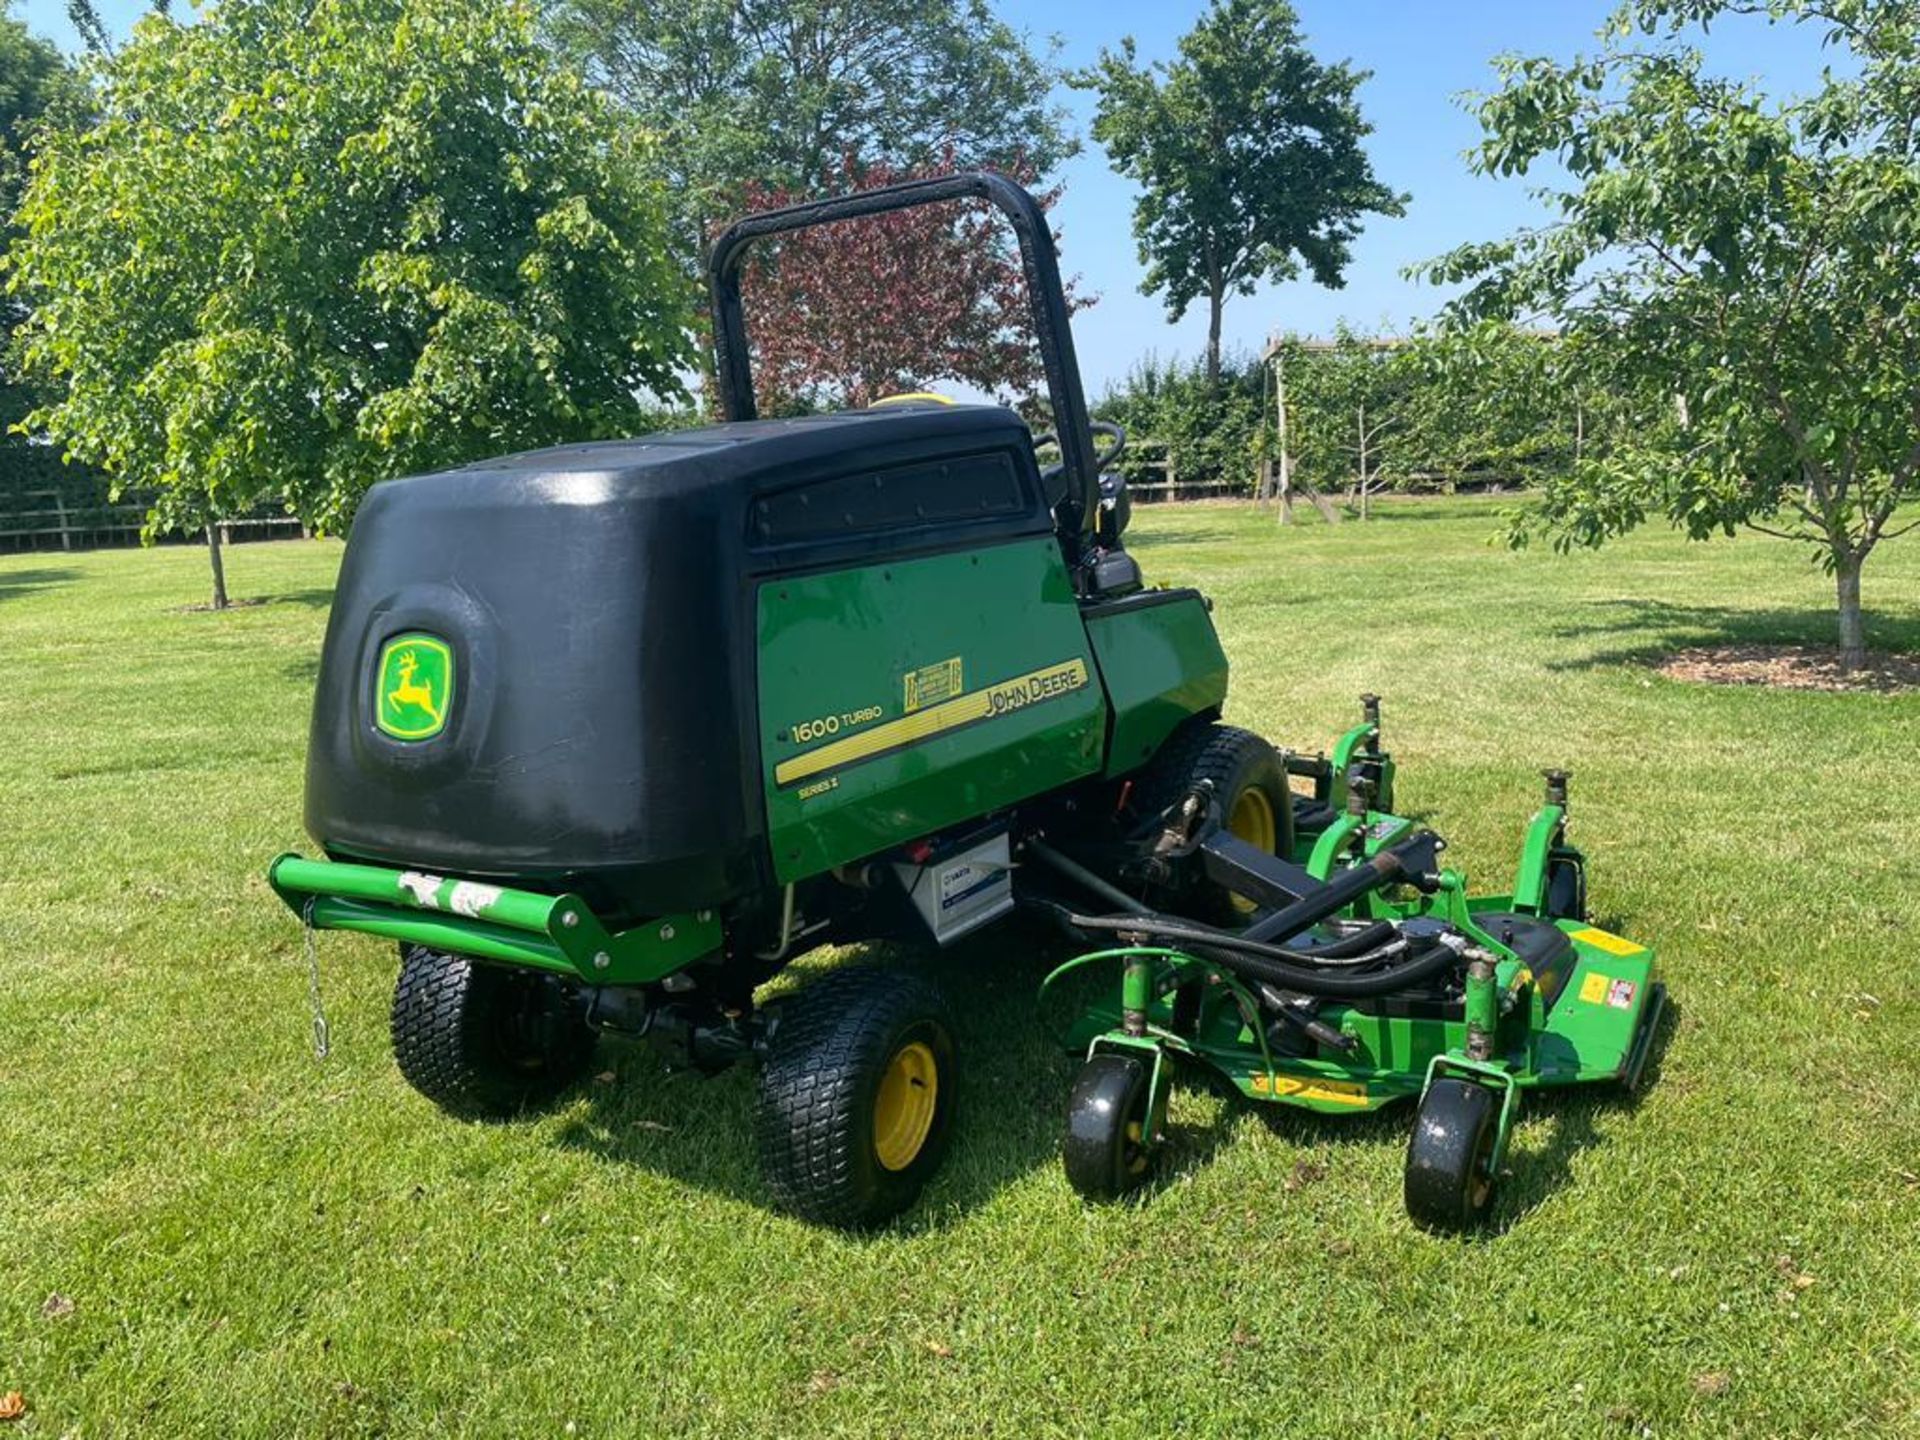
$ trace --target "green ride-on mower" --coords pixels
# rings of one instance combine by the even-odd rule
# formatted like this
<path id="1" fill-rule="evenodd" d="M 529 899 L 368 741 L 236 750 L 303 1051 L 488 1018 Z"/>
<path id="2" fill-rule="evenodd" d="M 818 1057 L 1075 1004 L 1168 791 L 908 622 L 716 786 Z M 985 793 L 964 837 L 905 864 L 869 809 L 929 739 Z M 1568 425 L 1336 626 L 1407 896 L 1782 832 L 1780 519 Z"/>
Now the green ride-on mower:
<path id="1" fill-rule="evenodd" d="M 1584 862 L 1563 837 L 1563 784 L 1533 824 L 1513 894 L 1473 899 L 1439 862 L 1440 840 L 1392 813 L 1393 770 L 1373 715 L 1328 759 L 1294 757 L 1220 721 L 1229 671 L 1201 594 L 1147 587 L 1123 543 L 1125 492 L 1101 483 L 1125 436 L 1087 418 L 1051 236 L 1035 200 L 1002 177 L 967 173 L 749 216 L 714 244 L 710 275 L 723 425 L 623 441 L 558 447 L 375 486 L 352 528 L 326 636 L 311 731 L 304 818 L 325 859 L 280 856 L 270 883 L 308 928 L 358 931 L 397 941 L 401 958 L 390 1029 L 400 1071 L 420 1092 L 457 1115 L 508 1115 L 558 1094 L 586 1069 L 599 1031 L 647 1037 L 700 1071 L 759 1064 L 758 1147 L 768 1189 L 781 1206 L 826 1224 L 871 1226 L 910 1204 L 947 1149 L 954 1121 L 956 1048 L 940 996 L 912 969 L 846 964 L 762 1007 L 761 985 L 809 949 L 883 938 L 946 946 L 1026 910 L 1053 920 L 1120 968 L 1117 1002 L 1070 1025 L 1087 1061 L 1073 1089 L 1065 1153 L 1068 1178 L 1086 1195 L 1115 1196 L 1147 1172 L 1177 1059 L 1210 1064 L 1251 1097 L 1341 1113 L 1419 1097 L 1406 1194 L 1416 1221 L 1455 1227 L 1484 1212 L 1521 1088 L 1638 1077 L 1658 1003 L 1648 950 L 1583 924 Z M 999 206 L 1018 236 L 1056 433 L 1038 440 L 1011 410 L 912 396 L 868 409 L 789 420 L 757 420 L 739 278 L 748 245 L 802 228 L 950 201 Z"/>

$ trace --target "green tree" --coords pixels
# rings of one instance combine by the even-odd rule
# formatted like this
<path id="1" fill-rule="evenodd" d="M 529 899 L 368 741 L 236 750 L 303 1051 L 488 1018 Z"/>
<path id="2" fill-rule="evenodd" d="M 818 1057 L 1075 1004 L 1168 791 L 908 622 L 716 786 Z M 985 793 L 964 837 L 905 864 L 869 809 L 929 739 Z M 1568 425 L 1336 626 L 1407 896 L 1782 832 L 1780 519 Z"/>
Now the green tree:
<path id="1" fill-rule="evenodd" d="M 23 191 L 35 133 L 44 120 L 71 123 L 85 114 L 85 87 L 59 50 L 51 42 L 31 34 L 26 25 L 11 14 L 11 1 L 0 4 L 0 206 L 9 217 L 17 207 Z"/>
<path id="2" fill-rule="evenodd" d="M 999 20 L 982 0 L 552 0 L 551 30 L 588 73 L 664 139 L 655 155 L 674 193 L 689 256 L 701 250 L 715 224 L 733 214 L 748 186 L 809 195 L 851 163 L 905 170 L 947 161 L 1048 174 L 1073 148 L 1061 110 L 1048 99 L 1055 78 L 1050 49 L 1037 55 L 1026 37 Z"/>
<path id="3" fill-rule="evenodd" d="M 1364 215 L 1403 215 L 1406 198 L 1378 181 L 1361 143 L 1370 132 L 1355 95 L 1369 72 L 1319 61 L 1307 48 L 1287 0 L 1212 0 L 1207 11 L 1180 43 L 1178 60 L 1141 67 L 1130 36 L 1072 82 L 1098 94 L 1092 134 L 1106 149 L 1114 169 L 1139 186 L 1132 226 L 1147 273 L 1143 293 L 1164 293 L 1170 321 L 1179 321 L 1193 302 L 1205 298 L 1209 311 L 1207 373 L 1218 379 L 1223 308 L 1230 295 L 1250 295 L 1260 283 L 1294 279 L 1305 269 L 1318 284 L 1338 289 Z"/>
<path id="4" fill-rule="evenodd" d="M 1208 380 L 1203 363 L 1147 357 L 1133 367 L 1122 382 L 1110 385 L 1091 407 L 1094 417 L 1124 425 L 1130 445 L 1119 466 L 1130 483 L 1158 483 L 1166 478 L 1160 448 L 1181 481 L 1234 483 L 1251 489 L 1260 461 L 1272 454 L 1271 391 L 1265 367 L 1251 356 L 1228 350 L 1216 379 Z"/>
<path id="5" fill-rule="evenodd" d="M 1572 467 L 1603 458 L 1633 427 L 1660 423 L 1665 417 L 1657 404 L 1648 416 L 1625 395 L 1596 390 L 1584 382 L 1583 367 L 1566 340 L 1554 332 L 1488 321 L 1465 326 L 1424 328 L 1407 337 L 1396 358 L 1410 373 L 1403 449 L 1412 471 L 1404 481 L 1475 479 L 1536 487 L 1566 474 Z"/>
<path id="6" fill-rule="evenodd" d="M 11 223 L 25 187 L 29 163 L 41 126 L 75 123 L 85 112 L 86 89 L 54 44 L 31 34 L 24 23 L 10 15 L 10 5 L 0 4 L 0 224 L 5 224 L 4 244 L 16 237 Z M 8 353 L 11 334 L 26 314 L 18 299 L 7 297 L 0 304 L 0 401 L 0 463 L 9 471 L 22 467 L 26 442 L 5 433 L 22 420 L 32 405 Z"/>
<path id="7" fill-rule="evenodd" d="M 87 55 L 97 58 L 110 57 L 116 49 L 112 32 L 99 10 L 96 0 L 67 0 L 66 13 Z M 152 12 L 162 15 L 171 14 L 171 0 L 148 0 Z"/>
<path id="8" fill-rule="evenodd" d="M 1363 520 L 1369 517 L 1372 496 L 1411 470 L 1411 422 L 1419 375 L 1396 340 L 1352 329 L 1343 323 L 1331 341 L 1286 340 L 1273 358 L 1283 369 L 1289 417 L 1288 440 L 1299 473 L 1320 490 L 1344 489 Z"/>
<path id="9" fill-rule="evenodd" d="M 227 0 L 188 25 L 150 14 L 116 55 L 99 61 L 99 123 L 46 143 L 20 213 L 27 233 L 11 255 L 11 290 L 32 306 L 21 350 L 31 370 L 62 388 L 33 418 L 74 456 L 104 466 L 117 485 L 158 489 L 148 532 L 199 525 L 275 500 L 322 529 L 346 524 L 362 491 L 377 480 L 525 446 L 619 434 L 638 425 L 644 397 L 680 394 L 691 297 L 669 254 L 664 198 L 647 175 L 651 142 L 551 54 L 528 7 L 509 0 Z"/>
<path id="10" fill-rule="evenodd" d="M 1451 309 L 1455 320 L 1547 318 L 1563 330 L 1587 388 L 1652 401 L 1670 417 L 1551 483 L 1514 533 L 1550 532 L 1560 544 L 1598 544 L 1660 513 L 1698 539 L 1744 527 L 1804 544 L 1835 578 L 1841 658 L 1852 667 L 1865 661 L 1861 569 L 1877 544 L 1906 530 L 1896 513 L 1920 482 L 1920 0 L 1645 0 L 1617 13 L 1596 55 L 1567 63 L 1510 57 L 1498 62 L 1504 85 L 1476 102 L 1485 137 L 1471 158 L 1479 173 L 1516 176 L 1555 161 L 1568 178 L 1550 198 L 1556 220 L 1501 242 L 1463 246 L 1423 268 L 1435 281 L 1472 283 Z M 1721 15 L 1757 15 L 1798 27 L 1845 56 L 1806 97 L 1772 103 L 1748 85 L 1712 76 L 1687 33 Z"/>

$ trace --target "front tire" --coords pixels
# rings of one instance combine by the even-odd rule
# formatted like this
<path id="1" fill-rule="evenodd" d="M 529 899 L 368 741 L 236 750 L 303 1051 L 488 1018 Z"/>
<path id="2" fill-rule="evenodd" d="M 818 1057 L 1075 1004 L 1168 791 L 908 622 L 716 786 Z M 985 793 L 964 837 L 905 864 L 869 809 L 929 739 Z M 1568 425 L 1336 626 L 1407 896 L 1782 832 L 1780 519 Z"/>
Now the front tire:
<path id="1" fill-rule="evenodd" d="M 469 1118 L 502 1118 L 552 1099 L 579 1077 L 591 1060 L 596 1035 L 581 1019 L 575 996 L 560 978 L 529 969 L 488 965 L 451 953 L 411 945 L 404 949 L 391 1012 L 391 1032 L 395 1058 L 402 1075 L 416 1090 L 450 1113 Z"/>
<path id="2" fill-rule="evenodd" d="M 1408 1150 L 1404 1180 L 1405 1205 L 1410 1216 L 1419 1227 L 1435 1233 L 1464 1233 L 1483 1223 L 1488 1214 L 1494 1186 L 1491 1163 L 1496 1134 L 1499 1099 L 1489 1086 L 1441 1077 L 1433 1082 L 1420 1104 Z"/>
<path id="3" fill-rule="evenodd" d="M 1136 1058 L 1100 1052 L 1087 1060 L 1076 1077 L 1069 1100 L 1067 1133 L 1063 1148 L 1063 1162 L 1068 1181 L 1083 1198 L 1098 1202 L 1113 1201 L 1145 1181 L 1150 1167 L 1149 1084 L 1144 1064 Z"/>
<path id="4" fill-rule="evenodd" d="M 941 1162 L 950 1138 L 956 1099 L 955 1047 L 944 1009 L 934 988 L 915 975 L 866 967 L 843 967 L 814 983 L 783 1004 L 770 1034 L 756 1121 L 760 1161 L 774 1203 L 806 1220 L 850 1230 L 877 1226 L 909 1207 Z"/>

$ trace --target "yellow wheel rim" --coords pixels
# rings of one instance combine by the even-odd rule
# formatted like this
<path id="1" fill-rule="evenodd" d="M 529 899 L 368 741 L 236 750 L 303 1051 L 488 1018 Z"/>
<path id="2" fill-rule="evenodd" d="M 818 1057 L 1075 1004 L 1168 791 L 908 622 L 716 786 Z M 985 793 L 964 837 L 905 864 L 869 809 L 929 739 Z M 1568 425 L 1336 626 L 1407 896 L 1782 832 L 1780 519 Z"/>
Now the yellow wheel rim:
<path id="1" fill-rule="evenodd" d="M 930 1132 L 937 1104 L 939 1079 L 936 1059 L 927 1044 L 916 1041 L 903 1046 L 888 1063 L 874 1105 L 874 1146 L 879 1163 L 891 1172 L 907 1168 L 919 1154 Z"/>
<path id="2" fill-rule="evenodd" d="M 1234 800 L 1228 819 L 1228 829 L 1236 837 L 1268 854 L 1275 854 L 1278 841 L 1278 829 L 1272 805 L 1264 790 L 1250 785 L 1240 791 Z M 1252 913 L 1257 907 L 1254 902 L 1234 893 L 1231 898 L 1235 910 L 1241 913 Z"/>

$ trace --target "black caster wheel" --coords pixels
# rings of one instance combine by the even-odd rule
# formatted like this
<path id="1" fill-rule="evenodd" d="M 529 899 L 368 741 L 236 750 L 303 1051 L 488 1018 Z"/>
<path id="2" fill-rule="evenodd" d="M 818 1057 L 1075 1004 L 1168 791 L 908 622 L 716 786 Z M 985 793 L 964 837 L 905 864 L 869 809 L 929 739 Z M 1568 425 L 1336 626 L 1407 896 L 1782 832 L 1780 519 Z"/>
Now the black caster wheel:
<path id="1" fill-rule="evenodd" d="M 1103 1052 L 1090 1058 L 1078 1072 L 1069 1100 L 1067 1134 L 1062 1154 L 1068 1181 L 1083 1198 L 1096 1201 L 1113 1201 L 1145 1180 L 1150 1166 L 1149 1087 L 1146 1067 L 1139 1059 Z"/>
<path id="2" fill-rule="evenodd" d="M 1494 1188 L 1491 1164 L 1498 1126 L 1499 1097 L 1487 1086 L 1451 1078 L 1435 1079 L 1420 1104 L 1408 1150 L 1404 1180 L 1406 1211 L 1417 1226 L 1434 1233 L 1465 1233 L 1486 1221 Z"/>

